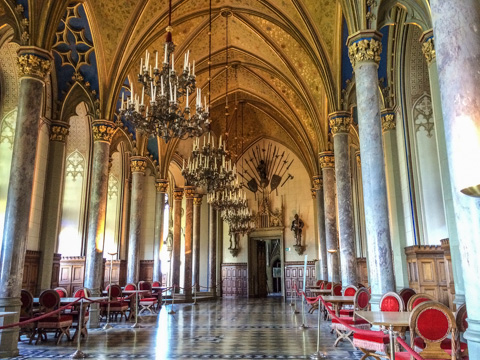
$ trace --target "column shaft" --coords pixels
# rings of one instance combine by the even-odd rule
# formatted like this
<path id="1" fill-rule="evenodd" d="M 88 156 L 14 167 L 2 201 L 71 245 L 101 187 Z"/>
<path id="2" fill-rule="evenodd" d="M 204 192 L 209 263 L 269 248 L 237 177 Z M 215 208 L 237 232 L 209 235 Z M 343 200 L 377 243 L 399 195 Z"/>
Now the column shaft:
<path id="1" fill-rule="evenodd" d="M 187 301 L 191 299 L 192 291 L 192 259 L 193 237 L 193 204 L 195 192 L 195 186 L 185 186 L 186 207 L 185 212 L 186 217 L 185 228 L 185 256 L 184 265 L 184 291 L 185 297 Z"/>
<path id="2" fill-rule="evenodd" d="M 129 225 L 130 206 L 131 184 L 130 173 L 124 180 L 122 204 L 121 232 L 120 245 L 119 259 L 126 260 L 128 255 L 128 247 Z"/>
<path id="3" fill-rule="evenodd" d="M 362 177 L 364 197 L 366 228 L 368 247 L 369 278 L 372 288 L 372 309 L 377 310 L 381 296 L 387 292 L 395 290 L 395 286 L 390 236 L 387 192 L 386 185 L 380 114 L 380 101 L 378 87 L 378 63 L 380 59 L 381 47 L 380 39 L 381 34 L 368 32 L 364 32 L 355 35 L 349 39 L 349 53 L 355 73 L 358 110 L 360 149 L 362 160 Z"/>
<path id="4" fill-rule="evenodd" d="M 181 216 L 182 210 L 183 188 L 176 188 L 174 191 L 174 221 L 173 236 L 172 275 L 172 285 L 180 286 L 180 265 L 181 231 Z"/>
<path id="5" fill-rule="evenodd" d="M 349 153 L 348 148 L 348 135 L 351 121 L 349 113 L 343 112 L 338 112 L 330 115 L 330 126 L 333 136 L 335 160 L 335 170 L 337 190 L 340 253 L 341 275 L 342 283 L 344 288 L 350 285 L 357 285 L 356 264 L 354 233 L 352 197 L 351 174 Z"/>
<path id="6" fill-rule="evenodd" d="M 33 188 L 34 170 L 38 137 L 38 132 L 44 89 L 44 79 L 50 70 L 50 61 L 32 53 L 33 49 L 21 48 L 18 60 L 20 74 L 19 97 L 18 110 L 6 209 L 5 214 L 2 248 L 0 256 L 0 311 L 16 311 L 17 315 L 4 318 L 3 325 L 19 322 L 20 294 L 23 277 L 24 264 L 27 242 L 28 225 Z M 12 357 L 18 355 L 17 343 L 18 339 L 18 327 L 0 330 L 0 357 Z M 42 52 L 41 55 L 50 58 L 49 54 Z M 28 54 L 20 55 L 23 50 Z"/>
<path id="7" fill-rule="evenodd" d="M 200 291 L 200 241 L 201 219 L 202 194 L 196 194 L 194 199 L 193 218 L 193 266 L 194 282 L 196 287 L 196 291 Z"/>
<path id="8" fill-rule="evenodd" d="M 313 179 L 314 187 L 316 194 L 315 198 L 317 210 L 317 226 L 319 246 L 320 273 L 320 277 L 323 281 L 328 279 L 327 251 L 326 239 L 325 222 L 325 214 L 324 197 L 323 180 L 321 176 L 315 176 Z"/>
<path id="9" fill-rule="evenodd" d="M 216 264 L 217 258 L 216 254 L 217 246 L 217 212 L 213 206 L 209 205 L 209 267 L 209 283 L 210 291 L 215 298 L 216 296 L 216 284 L 217 280 L 216 271 L 217 273 Z"/>
<path id="10" fill-rule="evenodd" d="M 478 99 L 478 85 L 480 81 L 480 34 L 477 29 L 480 22 L 480 3 L 476 0 L 466 0 L 461 2 L 432 0 L 431 6 L 439 84 L 441 96 L 447 155 L 452 192 L 453 206 L 455 214 L 465 287 L 465 297 L 468 314 L 468 328 L 464 336 L 468 340 L 469 356 L 473 359 L 480 358 L 480 308 L 477 303 L 480 296 L 480 287 L 478 283 L 478 276 L 480 269 L 480 198 L 471 197 L 465 194 L 480 196 L 480 169 L 478 165 L 480 157 L 480 103 Z"/>
<path id="11" fill-rule="evenodd" d="M 325 234 L 327 254 L 328 277 L 328 281 L 333 282 L 340 282 L 338 248 L 337 231 L 336 212 L 335 189 L 334 157 L 331 151 L 326 152 L 320 153 L 320 161 L 322 168 L 324 187 L 325 228 Z"/>
<path id="12" fill-rule="evenodd" d="M 51 288 L 52 276 L 53 256 L 56 251 L 60 226 L 62 202 L 62 194 L 65 165 L 65 143 L 68 132 L 68 124 L 55 123 L 51 126 L 50 133 L 50 140 L 48 154 L 47 171 L 41 230 L 40 237 L 40 259 L 38 281 L 38 286 L 37 288 L 40 292 Z"/>
<path id="13" fill-rule="evenodd" d="M 156 188 L 157 192 L 156 199 L 156 204 L 154 238 L 154 261 L 153 276 L 153 280 L 161 282 L 162 280 L 161 263 L 160 254 L 162 246 L 163 237 L 164 237 L 163 231 L 164 223 L 165 197 L 168 185 L 168 180 L 161 179 L 156 181 Z"/>
<path id="14" fill-rule="evenodd" d="M 144 193 L 145 172 L 147 163 L 145 157 L 133 156 L 131 159 L 132 186 L 131 195 L 130 214 L 129 235 L 128 253 L 127 274 L 127 283 L 132 283 L 137 284 L 139 280 L 139 257 L 140 243 L 142 234 L 141 230 L 142 226 L 142 217 L 144 209 L 143 205 Z"/>

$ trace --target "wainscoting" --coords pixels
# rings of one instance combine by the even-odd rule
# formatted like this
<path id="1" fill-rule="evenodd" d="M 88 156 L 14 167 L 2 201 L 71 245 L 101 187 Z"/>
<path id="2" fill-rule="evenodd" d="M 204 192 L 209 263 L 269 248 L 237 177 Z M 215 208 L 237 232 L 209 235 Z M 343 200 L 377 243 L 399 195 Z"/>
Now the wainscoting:
<path id="1" fill-rule="evenodd" d="M 139 279 L 144 281 L 152 282 L 153 280 L 153 270 L 154 260 L 140 260 Z"/>
<path id="2" fill-rule="evenodd" d="M 248 297 L 247 290 L 248 281 L 247 274 L 247 263 L 223 263 L 222 266 L 222 297 Z"/>
<path id="3" fill-rule="evenodd" d="M 294 285 L 295 283 L 300 291 L 303 287 L 304 267 L 304 262 L 285 262 L 285 285 L 286 295 L 287 299 L 296 296 Z M 313 261 L 309 261 L 307 264 L 306 282 L 307 296 L 312 296 L 308 290 L 309 287 L 315 285 L 316 281 L 317 281 L 315 271 L 315 264 Z"/>
<path id="4" fill-rule="evenodd" d="M 65 288 L 70 296 L 77 290 L 80 288 L 83 288 L 84 281 L 85 263 L 85 257 L 81 256 L 72 256 L 70 257 L 62 257 L 60 263 L 59 286 Z M 105 274 L 105 265 L 106 259 L 103 259 L 103 269 L 102 274 Z M 105 283 L 103 278 L 101 283 Z"/>
<path id="5" fill-rule="evenodd" d="M 111 281 L 113 284 L 117 284 L 123 287 L 126 285 L 127 265 L 126 260 L 114 260 L 112 268 L 112 277 Z M 111 261 L 107 260 L 105 265 L 104 282 L 104 288 L 106 288 L 109 282 L 110 270 Z"/>
<path id="6" fill-rule="evenodd" d="M 22 285 L 22 289 L 25 289 L 36 295 L 37 293 L 37 285 L 39 269 L 40 255 L 40 251 L 27 250 L 26 252 L 25 259 L 23 276 Z"/>

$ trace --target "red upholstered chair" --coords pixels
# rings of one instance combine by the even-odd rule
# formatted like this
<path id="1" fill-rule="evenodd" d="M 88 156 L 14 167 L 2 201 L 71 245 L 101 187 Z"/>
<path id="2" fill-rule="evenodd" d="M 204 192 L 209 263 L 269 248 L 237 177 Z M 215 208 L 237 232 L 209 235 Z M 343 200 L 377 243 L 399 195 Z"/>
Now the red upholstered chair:
<path id="1" fill-rule="evenodd" d="M 345 296 L 355 296 L 356 293 L 358 289 L 354 285 L 350 285 L 346 287 L 343 294 Z M 349 307 L 345 308 L 341 308 L 339 312 L 340 316 L 345 316 L 352 317 L 354 312 L 354 311 L 353 307 L 347 308 Z"/>
<path id="2" fill-rule="evenodd" d="M 393 292 L 389 292 L 385 294 L 381 297 L 380 304 L 380 311 L 393 312 L 403 312 L 404 310 L 404 305 L 403 300 L 397 293 Z"/>
<path id="3" fill-rule="evenodd" d="M 448 359 L 455 359 L 455 356 L 452 357 L 446 350 L 441 348 L 441 344 L 450 334 L 452 338 L 456 338 L 456 323 L 453 315 L 449 308 L 442 304 L 434 301 L 427 301 L 419 304 L 414 308 L 410 317 L 410 329 L 411 343 L 414 344 L 417 336 L 421 338 L 425 344 L 425 348 L 418 352 L 421 357 L 427 360 Z M 399 352 L 395 354 L 395 358 L 399 360 L 409 360 L 411 356 L 407 353 Z M 456 349 L 451 349 L 450 353 Z"/>
<path id="4" fill-rule="evenodd" d="M 412 296 L 416 294 L 416 292 L 414 289 L 408 288 L 403 288 L 399 293 L 400 297 L 402 297 L 404 304 L 405 308 L 404 308 L 406 312 L 408 310 L 407 307 L 409 300 Z"/>
<path id="5" fill-rule="evenodd" d="M 354 332 L 347 328 L 337 320 L 334 317 L 332 320 L 332 330 L 335 330 L 337 334 L 337 338 L 333 346 L 337 346 L 338 343 L 344 339 L 348 340 L 355 347 L 350 337 Z M 365 310 L 369 308 L 370 295 L 366 289 L 362 288 L 357 291 L 355 295 L 354 302 L 354 311 Z M 355 327 L 359 329 L 370 329 L 370 324 L 366 320 L 362 319 L 356 317 L 355 312 L 352 317 L 342 317 L 341 320 L 351 326 Z"/>
<path id="6" fill-rule="evenodd" d="M 410 298 L 407 305 L 407 310 L 411 312 L 415 307 L 424 302 L 429 301 L 434 301 L 434 300 L 431 295 L 420 293 L 418 294 L 416 294 L 411 297 Z"/>
<path id="7" fill-rule="evenodd" d="M 328 290 L 332 288 L 332 283 L 331 282 L 327 282 L 326 285 L 325 289 L 326 288 Z"/>
<path id="8" fill-rule="evenodd" d="M 54 290 L 58 293 L 60 298 L 64 298 L 68 297 L 68 293 L 66 289 L 62 287 L 56 287 Z"/>
<path id="9" fill-rule="evenodd" d="M 162 284 L 158 281 L 153 281 L 152 283 L 152 287 L 160 287 L 161 285 Z"/>
<path id="10" fill-rule="evenodd" d="M 137 286 L 136 285 L 132 283 L 128 283 L 124 288 L 125 291 L 130 291 L 137 290 Z"/>
<path id="11" fill-rule="evenodd" d="M 110 315 L 111 317 L 115 316 L 115 321 L 120 313 L 120 320 L 122 320 L 123 315 L 127 321 L 126 311 L 130 308 L 128 302 L 123 301 L 122 294 L 122 290 L 120 286 L 116 284 L 112 284 L 110 291 Z M 108 301 L 101 302 L 101 316 L 107 316 L 108 310 Z M 107 285 L 107 292 L 109 288 Z"/>
<path id="12" fill-rule="evenodd" d="M 339 283 L 334 283 L 332 287 L 332 295 L 335 296 L 341 296 L 342 294 L 342 285 Z"/>
<path id="13" fill-rule="evenodd" d="M 72 325 L 73 319 L 72 315 L 58 313 L 38 321 L 37 330 L 38 334 L 36 342 L 37 344 L 44 334 L 46 339 L 46 332 L 54 332 L 58 335 L 57 346 L 64 334 L 67 336 L 68 340 L 70 340 L 70 328 Z M 42 313 L 48 313 L 57 309 L 60 304 L 60 298 L 58 294 L 55 290 L 45 290 L 40 294 L 39 301 Z"/>
<path id="14" fill-rule="evenodd" d="M 33 318 L 33 296 L 28 290 L 22 289 L 21 292 L 21 301 L 20 318 L 20 322 L 26 321 Z M 19 334 L 19 340 L 22 335 L 27 335 L 29 338 L 29 343 L 31 343 L 36 333 L 36 322 L 32 322 L 21 326 Z"/>
<path id="15" fill-rule="evenodd" d="M 89 297 L 89 293 L 88 289 L 84 288 L 80 288 L 75 291 L 73 297 L 79 298 L 82 297 Z"/>
<path id="16" fill-rule="evenodd" d="M 139 294 L 139 303 L 140 307 L 139 314 L 140 314 L 145 311 L 147 311 L 152 314 L 156 312 L 155 311 L 154 307 L 157 303 L 158 299 L 152 296 L 151 291 L 151 285 L 149 282 L 145 281 L 139 281 L 138 286 L 139 290 L 148 290 L 148 292 Z"/>

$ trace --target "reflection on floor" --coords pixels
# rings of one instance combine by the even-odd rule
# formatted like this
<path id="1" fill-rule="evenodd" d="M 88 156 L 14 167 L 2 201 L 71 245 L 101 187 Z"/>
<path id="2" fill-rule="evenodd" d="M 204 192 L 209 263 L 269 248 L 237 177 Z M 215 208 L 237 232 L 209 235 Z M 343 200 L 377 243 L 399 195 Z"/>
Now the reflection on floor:
<path id="1" fill-rule="evenodd" d="M 107 331 L 99 329 L 90 330 L 88 338 L 82 342 L 82 350 L 92 359 L 138 358 L 149 359 L 309 359 L 311 354 L 316 351 L 317 333 L 317 314 L 306 314 L 307 329 L 299 329 L 302 322 L 301 314 L 293 315 L 291 306 L 280 298 L 243 299 L 202 302 L 195 306 L 185 304 L 175 305 L 176 315 L 169 315 L 170 307 L 163 307 L 159 315 L 150 315 L 140 316 L 141 329 L 131 329 L 131 323 L 113 323 L 114 328 Z M 68 358 L 76 349 L 76 344 L 63 339 L 60 345 L 56 347 L 51 333 L 47 342 L 31 345 L 26 340 L 19 343 L 20 356 L 15 359 L 39 359 Z M 329 322 L 323 322 L 320 328 L 321 334 L 320 349 L 327 354 L 329 359 L 361 359 L 361 352 L 354 350 L 350 343 L 342 343 L 336 348 L 332 347 L 334 336 L 329 331 Z"/>

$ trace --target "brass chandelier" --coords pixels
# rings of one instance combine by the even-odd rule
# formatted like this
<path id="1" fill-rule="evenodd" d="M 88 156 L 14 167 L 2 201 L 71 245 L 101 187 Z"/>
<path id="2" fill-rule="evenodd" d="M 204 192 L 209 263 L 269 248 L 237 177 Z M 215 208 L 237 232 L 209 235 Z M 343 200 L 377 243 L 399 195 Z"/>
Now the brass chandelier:
<path id="1" fill-rule="evenodd" d="M 155 50 L 155 64 L 147 49 L 145 59 L 141 58 L 138 80 L 142 85 L 142 95 L 134 94 L 132 87 L 130 98 L 125 102 L 123 92 L 120 114 L 137 129 L 144 131 L 147 135 L 162 137 L 166 143 L 173 138 L 185 139 L 191 137 L 197 137 L 209 130 L 209 106 L 206 102 L 206 98 L 202 103 L 201 89 L 196 89 L 195 61 L 191 64 L 189 60 L 189 50 L 184 57 L 183 70 L 177 74 L 175 67 L 174 51 L 175 46 L 172 40 L 171 13 L 173 4 L 169 0 L 169 22 L 161 67 L 159 67 L 159 52 Z M 189 103 L 189 97 L 196 91 L 196 106 L 191 110 Z M 150 99 L 146 104 L 145 100 L 146 96 Z M 184 109 L 179 105 L 184 103 Z"/>

